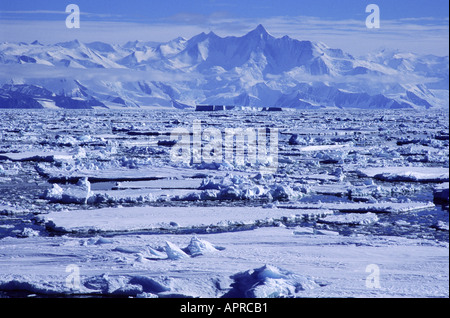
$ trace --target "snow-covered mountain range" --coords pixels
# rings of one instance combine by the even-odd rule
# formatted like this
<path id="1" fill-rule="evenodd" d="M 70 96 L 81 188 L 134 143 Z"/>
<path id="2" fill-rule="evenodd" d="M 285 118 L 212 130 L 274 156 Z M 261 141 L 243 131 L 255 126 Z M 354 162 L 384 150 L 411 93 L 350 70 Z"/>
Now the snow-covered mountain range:
<path id="1" fill-rule="evenodd" d="M 203 104 L 264 107 L 273 106 L 301 109 L 332 108 L 390 109 L 403 108 L 448 108 L 449 88 L 449 57 L 426 56 L 385 50 L 360 58 L 356 58 L 340 49 L 330 48 L 322 43 L 296 40 L 286 36 L 277 38 L 269 34 L 261 24 L 256 29 L 241 37 L 220 37 L 212 32 L 199 34 L 190 39 L 178 38 L 166 43 L 143 42 L 139 41 L 129 42 L 123 45 L 112 45 L 100 42 L 82 43 L 77 40 L 45 46 L 37 41 L 30 43 L 0 43 L 0 108 L 62 108 L 89 109 L 93 107 L 139 107 L 150 106 L 183 108 Z"/>

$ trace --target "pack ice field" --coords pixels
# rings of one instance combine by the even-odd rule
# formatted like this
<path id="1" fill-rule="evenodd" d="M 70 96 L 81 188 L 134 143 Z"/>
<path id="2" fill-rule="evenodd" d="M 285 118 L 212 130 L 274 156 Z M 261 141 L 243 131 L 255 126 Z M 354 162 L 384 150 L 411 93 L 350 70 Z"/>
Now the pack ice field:
<path id="1" fill-rule="evenodd" d="M 248 110 L 213 112 L 197 112 L 189 110 L 85 110 L 79 111 L 55 110 L 2 110 L 0 156 L 0 289 L 2 297 L 20 296 L 187 297 L 448 297 L 448 226 L 449 152 L 448 112 L 379 110 L 375 111 L 293 111 L 271 112 Z M 193 123 L 201 123 L 200 151 L 211 143 L 208 127 L 224 134 L 229 127 L 267 131 L 267 150 L 271 132 L 277 131 L 276 159 L 254 161 L 246 149 L 222 160 L 173 160 L 173 149 L 183 140 L 192 151 L 194 146 Z M 174 137 L 174 131 L 187 133 L 185 137 Z"/>

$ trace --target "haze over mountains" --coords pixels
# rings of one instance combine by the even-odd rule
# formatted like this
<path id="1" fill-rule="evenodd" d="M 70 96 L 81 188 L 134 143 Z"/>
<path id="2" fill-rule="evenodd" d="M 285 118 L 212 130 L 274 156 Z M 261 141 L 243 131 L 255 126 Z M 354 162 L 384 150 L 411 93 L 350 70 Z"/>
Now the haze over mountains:
<path id="1" fill-rule="evenodd" d="M 298 109 L 337 108 L 385 109 L 410 108 L 420 109 L 439 108 L 448 108 L 449 58 L 391 51 L 376 52 L 363 58 L 356 58 L 340 49 L 329 48 L 326 44 L 293 39 L 287 36 L 276 38 L 269 34 L 261 24 L 243 37 L 220 37 L 212 32 L 199 34 L 190 39 L 178 38 L 166 43 L 134 41 L 119 46 L 100 42 L 82 43 L 77 40 L 49 45 L 44 45 L 36 41 L 32 43 L 0 43 L 0 108 L 48 108 L 89 109 L 93 107 L 107 107 L 111 108 L 152 106 L 184 108 L 204 104 L 268 107 L 273 106 Z"/>

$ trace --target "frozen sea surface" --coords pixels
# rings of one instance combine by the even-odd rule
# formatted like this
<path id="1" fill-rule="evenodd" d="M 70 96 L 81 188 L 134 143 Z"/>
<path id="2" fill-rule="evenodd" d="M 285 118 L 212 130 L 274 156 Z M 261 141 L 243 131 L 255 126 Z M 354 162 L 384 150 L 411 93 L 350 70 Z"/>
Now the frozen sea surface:
<path id="1" fill-rule="evenodd" d="M 448 247 L 449 237 L 448 194 L 449 140 L 448 113 L 405 111 L 290 111 L 277 113 L 252 111 L 211 112 L 141 110 L 105 111 L 2 111 L 0 125 L 0 289 L 3 296 L 29 295 L 88 295 L 150 297 L 194 296 L 201 297 L 448 297 Z M 176 162 L 170 158 L 175 143 L 171 136 L 175 129 L 187 131 L 188 141 L 199 141 L 192 129 L 200 123 L 202 130 L 213 128 L 223 133 L 229 128 L 264 129 L 268 135 L 278 128 L 277 170 L 267 174 L 268 161 L 249 161 L 248 150 L 230 161 L 214 162 L 197 161 L 195 156 L 188 162 Z M 368 288 L 366 267 L 372 264 L 380 268 L 380 288 Z M 68 268 L 79 268 L 80 284 L 76 290 L 67 286 Z M 207 145 L 209 136 L 202 135 L 200 141 Z"/>

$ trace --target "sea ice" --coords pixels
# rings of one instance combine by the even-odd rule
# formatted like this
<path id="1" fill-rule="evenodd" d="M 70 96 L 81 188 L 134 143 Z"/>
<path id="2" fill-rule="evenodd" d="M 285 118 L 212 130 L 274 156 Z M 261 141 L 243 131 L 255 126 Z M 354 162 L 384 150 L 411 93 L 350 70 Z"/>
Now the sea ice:
<path id="1" fill-rule="evenodd" d="M 437 229 L 443 231 L 447 231 L 448 233 L 449 229 L 449 223 L 447 222 L 448 223 L 441 221 L 439 221 L 433 226 Z"/>
<path id="2" fill-rule="evenodd" d="M 339 232 L 335 231 L 333 231 L 322 229 L 316 229 L 315 232 L 315 234 L 323 235 L 327 235 L 338 236 L 340 235 Z"/>
<path id="3" fill-rule="evenodd" d="M 69 160 L 73 159 L 75 154 L 66 152 L 52 152 L 54 153 L 44 151 L 40 152 L 36 151 L 34 152 L 10 153 L 6 153 L 0 154 L 0 160 L 22 161 L 53 162 L 57 160 Z"/>
<path id="4" fill-rule="evenodd" d="M 52 189 L 45 191 L 43 198 L 48 200 L 52 202 L 57 202 L 67 204 L 73 203 L 78 204 L 87 204 L 88 200 L 91 195 L 91 187 L 90 183 L 87 178 L 81 178 L 76 185 L 72 186 L 67 186 L 63 188 L 57 184 L 53 184 Z"/>
<path id="5" fill-rule="evenodd" d="M 217 190 L 219 191 L 215 199 L 220 200 L 247 200 L 252 199 L 265 198 L 277 201 L 288 201 L 292 199 L 299 198 L 302 196 L 302 192 L 294 191 L 288 184 L 275 184 L 269 185 L 267 181 L 259 174 L 253 178 L 229 174 L 223 178 L 217 179 L 204 179 L 204 180 L 199 188 L 201 190 Z"/>
<path id="6" fill-rule="evenodd" d="M 293 232 L 294 235 L 312 235 L 314 234 L 314 230 L 313 228 L 305 227 L 296 227 Z"/>
<path id="7" fill-rule="evenodd" d="M 448 114 L 368 110 L 356 113 L 327 110 L 285 113 L 251 112 L 195 113 L 191 111 L 123 110 L 119 113 L 99 110 L 74 114 L 70 112 L 4 112 L 5 118 L 0 124 L 2 132 L 0 174 L 0 291 L 32 293 L 38 295 L 80 295 L 147 297 L 219 297 L 223 296 L 268 297 L 448 297 L 448 182 L 448 160 Z M 221 164 L 176 164 L 171 162 L 167 140 L 172 128 L 189 125 L 199 118 L 210 126 L 222 129 L 243 126 L 280 127 L 279 168 L 275 174 L 259 174 L 255 166 L 238 166 L 225 162 Z M 368 289 L 365 285 L 367 264 L 378 264 L 382 272 L 382 289 Z M 66 266 L 74 264 L 80 266 L 81 289 L 73 290 L 66 287 Z M 35 195 L 46 191 L 46 200 L 38 200 Z M 320 281 L 331 282 L 321 288 Z M 90 204 L 75 208 L 75 204 Z M 67 158 L 52 155 L 71 155 Z"/>
<path id="8" fill-rule="evenodd" d="M 354 213 L 365 213 L 369 212 L 378 213 L 392 213 L 407 212 L 419 210 L 423 210 L 429 208 L 434 208 L 435 204 L 432 202 L 374 202 L 370 203 L 352 202 L 326 203 L 319 202 L 314 204 L 308 203 L 295 203 L 289 204 L 280 203 L 277 207 L 287 209 L 300 209 L 317 208 L 321 209 L 334 210 L 341 212 Z"/>
<path id="9" fill-rule="evenodd" d="M 189 255 L 187 254 L 180 248 L 174 244 L 168 241 L 166 243 L 165 250 L 169 259 L 174 260 L 178 260 L 180 259 L 189 257 Z"/>
<path id="10" fill-rule="evenodd" d="M 90 277 L 83 282 L 83 287 L 91 293 L 98 293 L 110 295 L 127 295 L 125 296 L 135 295 L 139 294 L 143 292 L 142 286 L 137 284 L 131 283 L 130 277 L 124 276 L 110 276 L 107 274 L 102 274 L 94 277 Z"/>
<path id="11" fill-rule="evenodd" d="M 181 232 L 195 229 L 211 231 L 218 230 L 229 230 L 245 226 L 251 227 L 255 226 L 274 225 L 276 221 L 287 222 L 300 222 L 304 220 L 312 220 L 332 214 L 332 210 L 320 209 L 315 209 L 311 206 L 304 210 L 297 210 L 279 208 L 271 209 L 260 207 L 222 207 L 218 209 L 214 207 L 143 207 L 121 208 L 108 208 L 92 210 L 82 210 L 63 212 L 51 212 L 40 217 L 48 229 L 68 233 L 113 232 L 131 232 L 136 231 L 153 232 L 176 231 Z M 171 222 L 177 223 L 178 227 L 170 226 Z"/>
<path id="12" fill-rule="evenodd" d="M 393 182 L 397 181 L 416 182 L 449 182 L 449 172 L 448 168 L 420 167 L 381 167 L 379 168 L 366 168 L 358 170 L 359 174 L 366 177 L 371 177 L 379 180 Z"/>
<path id="13" fill-rule="evenodd" d="M 187 249 L 190 255 L 195 257 L 196 256 L 203 255 L 209 253 L 216 252 L 219 250 L 218 249 L 208 242 L 200 239 L 196 237 L 193 237 L 190 242 L 186 249 Z"/>
<path id="14" fill-rule="evenodd" d="M 422 239 L 411 239 L 395 236 L 369 236 L 311 235 L 293 236 L 290 229 L 270 227 L 253 230 L 202 235 L 202 239 L 227 248 L 220 253 L 206 254 L 202 257 L 186 258 L 180 261 L 168 261 L 163 249 L 154 248 L 165 257 L 151 257 L 148 246 L 161 246 L 167 241 L 173 242 L 177 247 L 192 239 L 190 235 L 114 235 L 114 245 L 140 252 L 120 256 L 108 245 L 82 245 L 78 237 L 62 236 L 17 238 L 11 237 L 0 240 L 0 291 L 19 291 L 41 295 L 105 295 L 166 297 L 174 294 L 198 297 L 347 297 L 448 297 L 448 243 Z M 365 280 L 368 274 L 365 270 L 368 264 L 377 264 L 383 271 L 382 289 L 369 289 L 365 287 Z M 71 264 L 79 264 L 82 284 L 79 289 L 71 289 L 65 284 L 69 273 L 64 270 Z M 139 253 L 147 260 L 139 264 Z M 256 270 L 248 270 L 250 264 Z"/>
<path id="15" fill-rule="evenodd" d="M 352 213 L 347 214 L 339 215 L 330 215 L 325 217 L 318 220 L 318 222 L 324 223 L 328 223 L 342 225 L 340 224 L 359 225 L 367 225 L 371 224 L 376 223 L 379 219 L 377 215 L 373 213 L 358 214 Z"/>
<path id="16" fill-rule="evenodd" d="M 27 227 L 28 228 L 25 228 L 16 236 L 24 238 L 28 237 L 39 236 L 39 231 L 37 231 Z"/>
<path id="17" fill-rule="evenodd" d="M 449 184 L 448 182 L 436 186 L 434 189 L 433 193 L 434 197 L 434 200 L 438 202 L 444 202 L 448 203 L 449 201 Z"/>
<path id="18" fill-rule="evenodd" d="M 232 289 L 223 297 L 238 298 L 278 298 L 293 297 L 297 296 L 299 292 L 320 287 L 314 280 L 308 277 L 295 274 L 277 267 L 269 265 L 266 265 L 262 267 L 233 275 L 234 283 L 232 283 Z"/>

